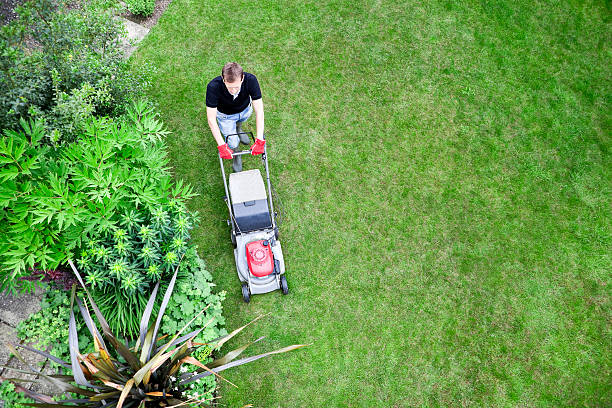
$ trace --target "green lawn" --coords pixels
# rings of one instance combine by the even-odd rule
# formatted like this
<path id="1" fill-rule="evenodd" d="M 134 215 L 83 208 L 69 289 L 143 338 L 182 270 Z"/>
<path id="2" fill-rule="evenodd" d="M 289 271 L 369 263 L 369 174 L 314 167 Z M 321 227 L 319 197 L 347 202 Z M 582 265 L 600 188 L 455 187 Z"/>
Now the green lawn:
<path id="1" fill-rule="evenodd" d="M 612 21 L 610 1 L 373 1 L 353 0 L 220 2 L 207 0 L 174 0 L 133 58 L 134 70 L 146 61 L 158 68 L 151 94 L 172 134 L 168 143 L 175 175 L 191 183 L 200 196 L 190 202 L 202 220 L 193 237 L 220 288 L 229 292 L 224 311 L 230 329 L 268 312 L 270 316 L 244 332 L 234 346 L 264 335 L 268 339 L 254 346 L 252 353 L 296 343 L 314 343 L 308 348 L 270 358 L 224 373 L 238 388 L 222 385 L 222 407 L 240 407 L 251 402 L 256 407 L 571 406 L 612 406 L 612 210 Z M 227 61 L 237 61 L 259 78 L 263 92 L 273 181 L 284 203 L 286 216 L 281 231 L 291 295 L 282 298 L 280 292 L 254 297 L 249 305 L 242 302 L 229 236 L 215 144 L 205 120 L 205 87 Z"/>

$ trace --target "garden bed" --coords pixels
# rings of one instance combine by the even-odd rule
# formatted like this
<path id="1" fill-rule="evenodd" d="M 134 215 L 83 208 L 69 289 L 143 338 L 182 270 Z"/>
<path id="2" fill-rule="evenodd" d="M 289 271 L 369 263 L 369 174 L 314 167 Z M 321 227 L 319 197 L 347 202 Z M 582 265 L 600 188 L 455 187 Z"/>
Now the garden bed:
<path id="1" fill-rule="evenodd" d="M 149 29 L 153 27 L 170 4 L 172 0 L 157 0 L 155 3 L 155 8 L 152 16 L 146 17 L 135 15 L 126 10 L 121 16 L 133 22 L 143 26 Z"/>

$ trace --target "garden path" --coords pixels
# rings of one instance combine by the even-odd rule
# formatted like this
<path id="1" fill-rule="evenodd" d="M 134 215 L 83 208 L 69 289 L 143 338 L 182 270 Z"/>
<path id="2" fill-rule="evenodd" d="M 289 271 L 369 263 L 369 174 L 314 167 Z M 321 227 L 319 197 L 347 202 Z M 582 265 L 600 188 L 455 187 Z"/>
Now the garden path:
<path id="1" fill-rule="evenodd" d="M 127 31 L 127 36 L 128 37 L 124 38 L 122 49 L 123 48 L 126 58 L 129 58 L 131 55 L 137 48 L 138 43 L 149 33 L 149 29 L 141 25 L 122 17 L 116 17 L 123 21 Z"/>
<path id="2" fill-rule="evenodd" d="M 16 328 L 20 321 L 24 320 L 30 315 L 40 310 L 40 304 L 43 292 L 39 289 L 34 293 L 15 296 L 4 293 L 0 293 L 0 342 L 3 347 L 0 347 L 0 365 L 21 369 L 25 368 L 22 362 L 10 353 L 6 346 L 7 343 L 15 344 L 20 342 L 17 336 Z M 46 368 L 47 364 L 46 359 L 34 353 L 27 351 L 21 354 L 34 369 Z M 35 375 L 24 374 L 4 368 L 0 370 L 0 377 L 5 377 L 27 379 L 34 379 Z M 31 390 L 38 392 L 46 391 L 46 386 L 35 383 L 24 383 L 23 386 Z M 3 401 L 0 401 L 0 408 L 4 406 Z"/>

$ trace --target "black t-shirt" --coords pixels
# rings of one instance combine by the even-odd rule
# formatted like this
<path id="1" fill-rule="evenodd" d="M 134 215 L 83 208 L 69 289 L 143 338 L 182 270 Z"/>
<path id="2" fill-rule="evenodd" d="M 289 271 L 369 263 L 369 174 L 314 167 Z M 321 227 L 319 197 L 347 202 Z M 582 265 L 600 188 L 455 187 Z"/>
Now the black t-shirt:
<path id="1" fill-rule="evenodd" d="M 234 114 L 239 113 L 248 107 L 251 100 L 261 99 L 262 96 L 259 84 L 255 75 L 244 72 L 244 79 L 242 83 L 240 91 L 236 99 L 231 95 L 224 84 L 221 76 L 218 76 L 208 83 L 206 93 L 206 107 L 216 108 L 221 112 L 225 114 Z"/>

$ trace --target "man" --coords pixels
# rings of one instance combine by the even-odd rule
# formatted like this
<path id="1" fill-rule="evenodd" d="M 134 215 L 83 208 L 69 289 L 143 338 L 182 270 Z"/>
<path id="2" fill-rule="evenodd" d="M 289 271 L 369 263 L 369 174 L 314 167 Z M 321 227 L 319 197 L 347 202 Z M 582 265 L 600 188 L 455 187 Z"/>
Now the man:
<path id="1" fill-rule="evenodd" d="M 255 75 L 245 72 L 238 63 L 230 62 L 223 67 L 222 74 L 208 83 L 206 94 L 206 108 L 208 124 L 217 143 L 220 156 L 224 159 L 232 159 L 232 151 L 237 152 L 239 143 L 248 144 L 250 140 L 245 133 L 241 133 L 241 126 L 255 111 L 256 129 L 256 141 L 251 147 L 251 155 L 263 154 L 265 145 L 264 134 L 264 115 L 262 97 L 260 87 Z M 236 173 L 242 170 L 241 156 L 236 156 L 233 161 L 233 169 Z"/>

